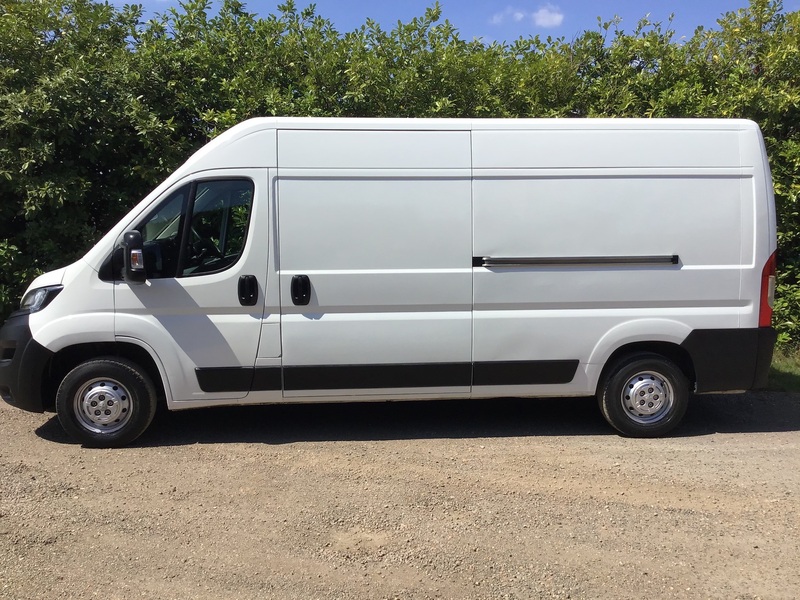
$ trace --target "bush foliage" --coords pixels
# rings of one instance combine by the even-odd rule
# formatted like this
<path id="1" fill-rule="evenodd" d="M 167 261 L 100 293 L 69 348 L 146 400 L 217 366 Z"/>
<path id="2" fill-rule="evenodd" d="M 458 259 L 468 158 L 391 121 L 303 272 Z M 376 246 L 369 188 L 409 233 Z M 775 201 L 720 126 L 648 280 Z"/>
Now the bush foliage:
<path id="1" fill-rule="evenodd" d="M 527 37 L 506 44 L 464 40 L 435 5 L 422 16 L 388 31 L 369 19 L 355 31 L 340 33 L 311 7 L 301 11 L 289 0 L 265 19 L 248 12 L 240 0 L 224 0 L 215 13 L 208 0 L 188 0 L 146 22 L 136 4 L 119 9 L 89 0 L 5 0 L 0 7 L 0 314 L 8 314 L 31 275 L 75 260 L 128 209 L 198 147 L 233 124 L 256 115 L 450 117 L 741 117 L 756 120 L 764 133 L 773 172 L 779 220 L 779 295 L 776 316 L 782 343 L 800 343 L 800 140 L 800 12 L 784 12 L 781 0 L 751 0 L 748 7 L 721 15 L 714 29 L 698 28 L 689 39 L 678 38 L 670 25 L 642 20 L 629 32 L 615 18 L 572 39 Z"/>

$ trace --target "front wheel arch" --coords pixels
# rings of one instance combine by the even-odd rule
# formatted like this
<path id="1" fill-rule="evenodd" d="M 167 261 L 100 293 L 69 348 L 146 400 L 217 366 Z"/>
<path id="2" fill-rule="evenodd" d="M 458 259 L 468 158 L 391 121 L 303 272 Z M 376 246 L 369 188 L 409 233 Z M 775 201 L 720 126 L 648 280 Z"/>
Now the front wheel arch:
<path id="1" fill-rule="evenodd" d="M 103 357 L 108 357 L 124 359 L 136 364 L 146 372 L 155 386 L 158 395 L 159 407 L 167 407 L 165 384 L 156 361 L 148 350 L 143 347 L 130 342 L 97 342 L 69 346 L 61 349 L 52 356 L 46 369 L 46 375 L 42 382 L 42 395 L 45 410 L 55 411 L 55 402 L 56 394 L 61 383 L 68 373 L 81 363 Z"/>

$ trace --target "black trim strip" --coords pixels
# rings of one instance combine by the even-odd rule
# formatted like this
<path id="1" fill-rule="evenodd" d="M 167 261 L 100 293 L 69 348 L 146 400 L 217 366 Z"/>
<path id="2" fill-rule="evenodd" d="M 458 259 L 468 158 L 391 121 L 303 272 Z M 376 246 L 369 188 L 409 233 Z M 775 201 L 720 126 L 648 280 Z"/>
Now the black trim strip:
<path id="1" fill-rule="evenodd" d="M 310 390 L 361 389 L 443 387 L 471 386 L 472 367 L 470 363 L 424 363 L 420 364 L 352 365 L 299 366 L 284 367 L 284 389 L 288 391 Z"/>
<path id="2" fill-rule="evenodd" d="M 196 368 L 196 375 L 201 391 L 208 392 L 278 391 L 282 389 L 289 391 L 314 390 L 448 387 L 461 387 L 499 385 L 563 384 L 571 382 L 579 365 L 579 360 L 539 360 L 535 361 L 496 361 L 471 363 L 443 363 L 355 365 L 292 366 L 283 368 L 283 383 L 281 367 L 230 367 Z"/>
<path id="3" fill-rule="evenodd" d="M 473 381 L 473 386 L 503 385 L 565 384 L 573 380 L 579 364 L 579 360 L 539 360 L 537 361 L 513 361 L 479 362 L 474 364 Z"/>
<path id="4" fill-rule="evenodd" d="M 216 367 L 212 368 L 195 368 L 196 375 L 200 389 L 205 392 L 249 392 L 253 383 L 254 373 L 254 369 L 246 367 Z"/>
<path id="5" fill-rule="evenodd" d="M 196 376 L 201 390 L 205 392 L 238 392 L 261 391 L 280 391 L 282 388 L 281 367 L 258 367 L 254 368 L 242 367 L 229 367 L 195 368 Z"/>
<path id="6" fill-rule="evenodd" d="M 552 266 L 581 266 L 618 265 L 676 265 L 680 263 L 679 255 L 624 256 L 559 257 L 473 257 L 473 267 L 507 267 Z"/>
<path id="7" fill-rule="evenodd" d="M 252 391 L 280 391 L 282 388 L 282 376 L 281 367 L 278 366 L 274 367 L 256 367 L 253 378 Z"/>

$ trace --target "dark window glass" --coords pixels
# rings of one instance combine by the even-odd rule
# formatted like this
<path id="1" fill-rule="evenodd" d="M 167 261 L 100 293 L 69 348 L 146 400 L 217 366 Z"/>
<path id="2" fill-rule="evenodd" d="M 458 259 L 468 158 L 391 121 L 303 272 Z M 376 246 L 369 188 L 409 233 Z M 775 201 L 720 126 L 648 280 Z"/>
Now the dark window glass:
<path id="1" fill-rule="evenodd" d="M 142 235 L 144 246 L 144 255 L 147 278 L 151 279 L 175 277 L 179 258 L 180 236 L 182 217 L 186 209 L 191 188 L 189 184 L 172 193 L 156 207 L 137 228 Z"/>
<path id="2" fill-rule="evenodd" d="M 190 233 L 188 238 L 186 255 L 181 272 L 183 276 L 195 275 L 223 270 L 236 263 L 244 248 L 253 199 L 253 183 L 248 180 L 216 180 L 198 183 L 193 204 Z"/>
<path id="3" fill-rule="evenodd" d="M 224 270 L 237 262 L 244 248 L 253 199 L 253 183 L 247 179 L 203 181 L 181 187 L 166 198 L 135 228 L 143 235 L 146 275 L 151 279 L 199 275 Z M 187 221 L 185 216 L 191 206 L 191 218 L 186 232 Z"/>

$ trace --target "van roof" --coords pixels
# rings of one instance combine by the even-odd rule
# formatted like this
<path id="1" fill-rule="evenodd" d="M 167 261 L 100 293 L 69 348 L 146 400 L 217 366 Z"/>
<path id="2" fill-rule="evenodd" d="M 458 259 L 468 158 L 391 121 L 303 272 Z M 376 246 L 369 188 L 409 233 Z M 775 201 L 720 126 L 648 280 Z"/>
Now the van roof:
<path id="1" fill-rule="evenodd" d="M 710 129 L 737 130 L 758 128 L 754 122 L 743 119 L 733 119 L 603 118 L 496 118 L 479 119 L 475 118 L 462 119 L 456 118 L 362 118 L 319 117 L 260 117 L 245 120 L 224 133 L 240 133 L 271 129 L 374 130 L 430 130 L 434 131 L 516 129 L 522 130 L 585 129 L 662 129 L 667 130 Z"/>

